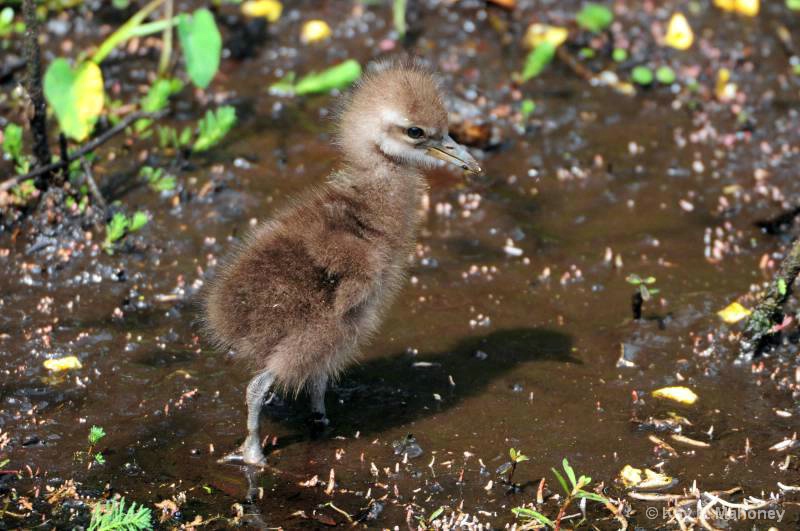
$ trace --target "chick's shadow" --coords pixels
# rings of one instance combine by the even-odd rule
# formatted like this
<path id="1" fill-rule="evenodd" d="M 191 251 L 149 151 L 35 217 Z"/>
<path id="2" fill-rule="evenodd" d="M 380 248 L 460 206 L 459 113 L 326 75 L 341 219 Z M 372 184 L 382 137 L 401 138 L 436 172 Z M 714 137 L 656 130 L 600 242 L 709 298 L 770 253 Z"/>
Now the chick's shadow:
<path id="1" fill-rule="evenodd" d="M 326 400 L 332 427 L 325 435 L 351 435 L 359 430 L 364 435 L 382 432 L 451 409 L 466 399 L 484 393 L 493 381 L 523 363 L 542 361 L 554 361 L 566 363 L 582 363 L 571 355 L 572 342 L 569 336 L 555 331 L 532 328 L 516 328 L 496 331 L 486 335 L 463 338 L 451 348 L 438 352 L 424 352 L 414 355 L 404 352 L 385 357 L 372 358 L 348 370 L 339 383 L 329 389 Z M 302 420 L 307 417 L 308 400 L 304 397 L 291 404 L 281 400 L 265 406 L 263 412 L 272 417 L 278 416 L 299 428 Z M 432 393 L 438 393 L 443 399 L 436 402 Z"/>

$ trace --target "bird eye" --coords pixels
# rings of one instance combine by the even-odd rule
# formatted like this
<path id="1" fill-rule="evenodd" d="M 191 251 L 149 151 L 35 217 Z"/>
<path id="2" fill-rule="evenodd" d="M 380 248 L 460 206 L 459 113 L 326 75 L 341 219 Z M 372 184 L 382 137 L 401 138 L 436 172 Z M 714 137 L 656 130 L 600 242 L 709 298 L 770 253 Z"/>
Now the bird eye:
<path id="1" fill-rule="evenodd" d="M 411 127 L 407 129 L 406 133 L 410 138 L 415 139 L 419 139 L 423 137 L 424 136 L 424 132 L 421 128 L 417 127 Z"/>

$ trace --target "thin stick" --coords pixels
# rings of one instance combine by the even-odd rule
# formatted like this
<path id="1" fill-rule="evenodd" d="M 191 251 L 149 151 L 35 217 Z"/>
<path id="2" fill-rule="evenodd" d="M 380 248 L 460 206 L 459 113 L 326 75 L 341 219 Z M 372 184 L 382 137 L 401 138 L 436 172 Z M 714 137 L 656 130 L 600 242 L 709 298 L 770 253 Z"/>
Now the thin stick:
<path id="1" fill-rule="evenodd" d="M 85 157 L 81 157 L 81 162 L 85 175 L 89 189 L 97 204 L 104 212 L 107 208 L 107 204 L 93 176 L 91 166 Z"/>
<path id="2" fill-rule="evenodd" d="M 791 294 L 792 286 L 800 271 L 800 237 L 793 243 L 790 251 L 783 261 L 775 281 L 771 283 L 766 293 L 748 319 L 742 339 L 740 343 L 742 354 L 749 356 L 754 355 L 763 344 L 765 339 L 773 333 L 772 329 L 775 323 L 775 318 L 779 315 L 781 307 Z"/>
<path id="3" fill-rule="evenodd" d="M 33 112 L 29 121 L 33 138 L 33 152 L 36 159 L 36 165 L 42 170 L 37 174 L 36 187 L 41 190 L 46 189 L 50 183 L 48 181 L 53 169 L 47 169 L 51 159 L 51 155 L 47 135 L 46 105 L 42 85 L 42 70 L 40 49 L 38 41 L 39 33 L 39 26 L 36 15 L 36 0 L 23 0 L 23 13 L 26 26 L 24 44 L 24 55 L 26 63 L 26 77 L 25 81 L 26 89 L 32 105 Z M 53 184 L 59 185 L 63 184 L 63 178 Z"/>
<path id="4" fill-rule="evenodd" d="M 0 191 L 4 191 L 9 189 L 24 180 L 36 177 L 45 173 L 50 172 L 66 167 L 71 162 L 78 159 L 93 151 L 129 126 L 138 119 L 145 118 L 156 119 L 166 114 L 165 110 L 154 113 L 148 113 L 141 111 L 137 111 L 129 114 L 117 124 L 100 135 L 82 146 L 70 154 L 67 158 L 51 164 L 37 168 L 27 174 L 14 176 L 0 183 Z"/>

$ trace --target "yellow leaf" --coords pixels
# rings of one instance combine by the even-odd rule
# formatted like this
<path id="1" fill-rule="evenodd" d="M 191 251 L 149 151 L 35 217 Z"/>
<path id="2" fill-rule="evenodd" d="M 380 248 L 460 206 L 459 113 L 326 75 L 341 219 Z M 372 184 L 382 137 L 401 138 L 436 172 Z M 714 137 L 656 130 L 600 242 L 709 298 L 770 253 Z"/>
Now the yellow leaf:
<path id="1" fill-rule="evenodd" d="M 735 323 L 747 317 L 753 313 L 738 302 L 733 302 L 723 309 L 716 313 L 723 319 L 724 322 L 731 324 Z"/>
<path id="2" fill-rule="evenodd" d="M 760 7 L 760 0 L 714 0 L 714 4 L 721 9 L 731 12 L 736 12 L 748 16 L 755 16 L 758 14 Z"/>
<path id="3" fill-rule="evenodd" d="M 686 50 L 692 46 L 694 38 L 693 31 L 686 18 L 682 13 L 678 12 L 671 17 L 668 26 L 667 33 L 665 37 L 665 43 L 669 46 L 681 50 Z"/>
<path id="4" fill-rule="evenodd" d="M 328 38 L 331 34 L 331 28 L 324 20 L 314 19 L 316 20 L 311 20 L 304 23 L 301 30 L 301 41 L 305 43 L 317 42 Z"/>
<path id="5" fill-rule="evenodd" d="M 276 0 L 251 0 L 243 3 L 241 9 L 243 14 L 250 17 L 264 17 L 270 22 L 275 22 L 280 18 L 283 7 L 280 1 Z"/>
<path id="6" fill-rule="evenodd" d="M 93 124 L 102 112 L 104 104 L 104 86 L 102 72 L 98 65 L 93 62 L 85 62 L 78 70 L 76 80 L 73 88 L 75 96 L 79 119 L 82 123 Z"/>
<path id="7" fill-rule="evenodd" d="M 50 371 L 57 372 L 74 369 L 78 369 L 82 368 L 82 364 L 78 358 L 74 356 L 69 356 L 61 358 L 48 359 L 43 362 L 44 367 Z"/>
<path id="8" fill-rule="evenodd" d="M 535 48 L 543 42 L 549 42 L 556 48 L 566 41 L 568 34 L 568 30 L 562 27 L 533 23 L 527 29 L 523 41 L 526 47 L 531 49 Z"/>
<path id="9" fill-rule="evenodd" d="M 663 398 L 673 400 L 681 403 L 690 405 L 696 402 L 698 397 L 690 388 L 679 386 L 674 386 L 672 387 L 665 387 L 652 392 L 652 396 L 658 398 Z"/>

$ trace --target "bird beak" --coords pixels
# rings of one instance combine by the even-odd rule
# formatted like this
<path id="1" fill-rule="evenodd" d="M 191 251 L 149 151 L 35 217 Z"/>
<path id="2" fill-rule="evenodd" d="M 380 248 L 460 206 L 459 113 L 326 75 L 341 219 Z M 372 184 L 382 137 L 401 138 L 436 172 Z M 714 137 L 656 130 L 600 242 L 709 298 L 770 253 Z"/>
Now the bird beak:
<path id="1" fill-rule="evenodd" d="M 472 174 L 478 174 L 482 173 L 482 169 L 465 147 L 457 143 L 448 135 L 439 140 L 434 140 L 427 148 L 427 154 L 441 160 L 459 167 L 465 171 Z"/>

